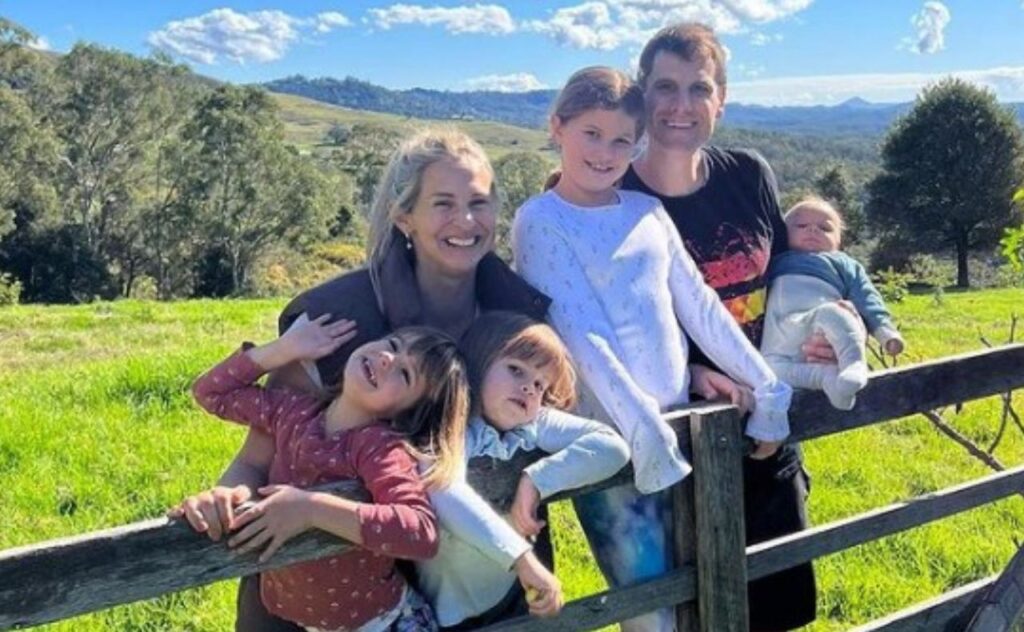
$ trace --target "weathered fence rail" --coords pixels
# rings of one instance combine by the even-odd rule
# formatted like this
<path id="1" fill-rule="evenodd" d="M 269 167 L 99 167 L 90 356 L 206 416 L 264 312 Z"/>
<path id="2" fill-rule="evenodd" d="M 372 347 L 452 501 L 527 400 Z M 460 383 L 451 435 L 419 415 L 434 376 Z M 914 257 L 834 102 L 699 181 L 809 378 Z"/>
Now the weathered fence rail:
<path id="1" fill-rule="evenodd" d="M 733 407 L 713 403 L 678 410 L 666 416 L 694 464 L 694 475 L 674 490 L 677 568 L 660 578 L 578 599 L 567 605 L 560 616 L 548 620 L 525 617 L 490 627 L 494 630 L 591 630 L 662 607 L 679 606 L 680 629 L 722 632 L 746 630 L 746 581 L 1023 492 L 1024 467 L 1019 467 L 744 549 L 741 474 L 742 443 L 740 419 Z M 179 523 L 162 518 L 0 552 L 0 630 L 27 627 L 342 551 L 351 545 L 320 532 L 311 532 L 294 539 L 266 564 L 257 564 L 254 555 L 237 556 Z M 1012 345 L 875 373 L 851 412 L 833 410 L 821 393 L 798 393 L 791 414 L 792 440 L 807 440 L 1024 387 L 1024 345 Z M 982 630 L 1005 629 L 1024 607 L 1020 562 L 1017 557 L 1002 579 L 986 578 L 857 629 L 864 631 Z M 500 506 L 508 506 L 521 470 L 536 455 L 522 455 L 509 463 L 473 462 L 469 479 L 482 495 Z M 589 490 L 618 485 L 632 476 L 628 468 Z M 348 495 L 361 493 L 351 485 L 338 484 L 331 490 Z M 561 498 L 588 491 L 579 489 Z"/>

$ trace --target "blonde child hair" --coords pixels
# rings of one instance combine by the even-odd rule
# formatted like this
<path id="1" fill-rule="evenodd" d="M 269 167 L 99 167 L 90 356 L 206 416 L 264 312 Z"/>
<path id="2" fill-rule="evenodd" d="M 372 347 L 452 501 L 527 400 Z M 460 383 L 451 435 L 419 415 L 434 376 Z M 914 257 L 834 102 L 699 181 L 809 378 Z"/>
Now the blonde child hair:
<path id="1" fill-rule="evenodd" d="M 538 366 L 551 366 L 553 377 L 541 400 L 543 405 L 562 410 L 572 409 L 576 402 L 576 374 L 568 351 L 555 331 L 549 326 L 517 313 L 493 310 L 477 318 L 462 338 L 461 345 L 466 358 L 474 411 L 478 413 L 482 411 L 480 399 L 482 381 L 490 367 L 501 358 L 509 357 Z"/>
<path id="2" fill-rule="evenodd" d="M 802 210 L 811 210 L 819 212 L 829 216 L 834 220 L 841 234 L 846 230 L 846 224 L 842 215 L 838 209 L 829 201 L 817 195 L 810 194 L 803 197 L 783 214 L 783 221 L 789 226 L 792 216 L 796 213 Z"/>
<path id="3" fill-rule="evenodd" d="M 390 421 L 391 427 L 406 437 L 409 450 L 421 460 L 431 463 L 423 477 L 424 484 L 429 488 L 445 487 L 452 479 L 463 461 L 464 439 L 470 403 L 466 364 L 453 339 L 445 333 L 430 327 L 416 326 L 399 329 L 392 334 L 403 342 L 410 357 L 415 358 L 421 378 L 427 386 L 422 396 L 414 406 L 395 415 Z"/>

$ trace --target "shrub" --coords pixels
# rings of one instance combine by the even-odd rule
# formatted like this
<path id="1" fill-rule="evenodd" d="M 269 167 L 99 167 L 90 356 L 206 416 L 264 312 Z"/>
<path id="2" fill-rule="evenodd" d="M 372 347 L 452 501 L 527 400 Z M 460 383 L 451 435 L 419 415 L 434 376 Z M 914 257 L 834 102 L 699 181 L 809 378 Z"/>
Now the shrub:
<path id="1" fill-rule="evenodd" d="M 887 302 L 902 302 L 908 293 L 908 286 L 913 276 L 904 272 L 900 272 L 891 267 L 886 269 L 876 273 L 875 283 L 878 290 Z"/>
<path id="2" fill-rule="evenodd" d="M 8 273 L 0 273 L 0 306 L 5 306 L 18 304 L 22 290 L 21 282 L 15 277 Z"/>

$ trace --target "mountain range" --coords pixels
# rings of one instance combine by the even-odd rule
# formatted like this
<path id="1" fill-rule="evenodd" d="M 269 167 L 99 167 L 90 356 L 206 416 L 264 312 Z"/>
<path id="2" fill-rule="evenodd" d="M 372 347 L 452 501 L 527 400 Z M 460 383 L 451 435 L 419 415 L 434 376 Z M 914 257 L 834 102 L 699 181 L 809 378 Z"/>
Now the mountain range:
<path id="1" fill-rule="evenodd" d="M 543 90 L 517 93 L 488 91 L 455 92 L 424 89 L 393 90 L 350 77 L 341 80 L 327 77 L 315 78 L 294 75 L 262 84 L 270 91 L 297 95 L 323 102 L 355 109 L 390 113 L 419 118 L 487 120 L 534 128 L 543 127 L 557 90 Z M 812 135 L 841 136 L 877 136 L 883 134 L 897 117 L 909 110 L 913 103 L 872 103 L 859 98 L 853 98 L 834 106 L 767 106 L 728 102 L 724 121 L 726 125 L 739 128 Z M 1024 124 L 1024 102 L 1007 105 L 1014 109 L 1019 120 Z"/>

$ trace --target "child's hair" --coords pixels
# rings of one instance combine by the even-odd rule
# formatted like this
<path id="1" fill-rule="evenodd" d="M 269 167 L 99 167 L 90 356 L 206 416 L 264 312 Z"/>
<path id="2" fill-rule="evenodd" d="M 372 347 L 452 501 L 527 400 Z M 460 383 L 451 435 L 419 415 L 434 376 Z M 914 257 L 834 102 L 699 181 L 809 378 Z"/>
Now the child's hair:
<path id="1" fill-rule="evenodd" d="M 839 211 L 832 203 L 817 195 L 806 195 L 784 213 L 783 218 L 788 227 L 793 215 L 797 212 L 803 210 L 813 210 L 830 216 L 834 220 L 841 235 L 846 230 L 846 226 L 843 216 Z"/>
<path id="2" fill-rule="evenodd" d="M 596 109 L 613 110 L 621 110 L 636 121 L 636 138 L 639 139 L 643 132 L 645 119 L 644 101 L 642 89 L 623 72 L 608 67 L 595 66 L 582 69 L 574 73 L 560 92 L 552 108 L 552 117 L 556 117 L 563 124 L 588 111 Z"/>
<path id="3" fill-rule="evenodd" d="M 480 399 L 482 392 L 481 385 L 488 369 L 497 361 L 504 357 L 511 357 L 534 365 L 551 366 L 553 378 L 542 398 L 543 405 L 564 410 L 570 409 L 576 404 L 576 375 L 568 351 L 554 330 L 549 326 L 517 313 L 502 311 L 492 311 L 479 316 L 464 335 L 461 344 L 467 363 L 474 410 L 479 413 L 483 408 Z"/>
<path id="4" fill-rule="evenodd" d="M 404 239 L 394 223 L 397 218 L 412 211 L 420 195 L 423 174 L 430 165 L 446 159 L 469 165 L 490 175 L 492 180 L 490 195 L 493 202 L 498 203 L 499 195 L 492 166 L 484 150 L 468 135 L 454 127 L 440 126 L 423 129 L 405 140 L 392 154 L 376 189 L 370 215 L 369 238 L 367 244 L 368 268 L 375 279 L 381 264 L 394 242 Z"/>
<path id="5" fill-rule="evenodd" d="M 410 447 L 418 457 L 424 457 L 433 462 L 422 479 L 428 487 L 442 487 L 448 484 L 463 460 L 465 431 L 469 410 L 469 390 L 466 366 L 455 341 L 448 335 L 434 328 L 417 326 L 399 329 L 393 334 L 405 344 L 407 353 L 417 365 L 420 378 L 426 385 L 423 395 L 414 406 L 394 416 L 391 421 L 392 428 L 406 436 Z"/>
<path id="6" fill-rule="evenodd" d="M 647 43 L 641 53 L 638 65 L 638 82 L 643 89 L 647 88 L 647 81 L 652 71 L 654 60 L 658 52 L 664 51 L 674 54 L 688 62 L 712 61 L 715 66 L 715 82 L 723 88 L 726 84 L 726 53 L 711 27 L 698 23 L 681 23 L 662 28 Z"/>

